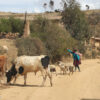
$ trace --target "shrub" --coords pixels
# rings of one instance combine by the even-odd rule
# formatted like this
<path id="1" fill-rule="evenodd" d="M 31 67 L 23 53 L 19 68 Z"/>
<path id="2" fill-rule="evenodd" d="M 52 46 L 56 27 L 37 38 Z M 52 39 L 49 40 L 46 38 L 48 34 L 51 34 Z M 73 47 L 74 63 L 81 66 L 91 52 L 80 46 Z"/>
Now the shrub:
<path id="1" fill-rule="evenodd" d="M 92 58 L 96 58 L 97 54 L 97 52 L 96 51 L 92 51 Z"/>
<path id="2" fill-rule="evenodd" d="M 22 39 L 17 39 L 15 42 L 16 46 L 18 49 L 18 56 L 25 55 L 33 56 L 36 55 L 45 54 L 45 49 L 44 45 L 40 39 L 38 38 L 20 38 Z"/>
<path id="3" fill-rule="evenodd" d="M 17 33 L 21 33 L 19 34 L 22 35 L 24 28 L 24 21 L 19 19 L 16 19 L 12 17 L 11 17 L 8 19 L 10 23 L 12 28 L 11 32 L 14 33 L 19 32 Z"/>
<path id="4" fill-rule="evenodd" d="M 12 31 L 12 28 L 9 20 L 7 19 L 2 18 L 1 20 L 0 18 L 0 32 L 6 32 L 7 33 Z"/>
<path id="5" fill-rule="evenodd" d="M 23 21 L 19 19 L 15 19 L 12 17 L 8 18 L 10 19 L 6 19 L 4 18 L 0 19 L 0 32 L 4 32 L 8 33 L 9 32 L 16 33 L 17 32 L 21 34 L 19 35 L 22 35 L 24 26 L 24 21 Z"/>

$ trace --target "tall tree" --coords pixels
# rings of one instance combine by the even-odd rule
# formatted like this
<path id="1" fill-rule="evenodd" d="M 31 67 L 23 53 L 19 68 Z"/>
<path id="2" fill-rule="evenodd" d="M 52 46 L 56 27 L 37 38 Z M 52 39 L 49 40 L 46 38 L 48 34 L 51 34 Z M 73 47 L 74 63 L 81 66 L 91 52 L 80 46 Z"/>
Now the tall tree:
<path id="1" fill-rule="evenodd" d="M 54 8 L 54 1 L 52 0 L 50 0 L 49 5 L 49 6 L 51 9 L 52 11 Z"/>
<path id="2" fill-rule="evenodd" d="M 62 15 L 62 20 L 65 27 L 69 32 L 73 38 L 74 37 L 76 39 L 81 41 L 88 40 L 90 36 L 89 31 L 89 26 L 86 18 L 84 12 L 83 13 L 80 9 L 80 5 L 77 1 L 76 3 L 76 0 L 64 0 L 67 5 L 65 9 L 63 10 Z"/>
<path id="3" fill-rule="evenodd" d="M 47 7 L 47 3 L 44 3 L 43 6 L 46 12 Z"/>
<path id="4" fill-rule="evenodd" d="M 90 7 L 88 6 L 90 5 L 86 5 L 87 10 L 89 10 Z"/>

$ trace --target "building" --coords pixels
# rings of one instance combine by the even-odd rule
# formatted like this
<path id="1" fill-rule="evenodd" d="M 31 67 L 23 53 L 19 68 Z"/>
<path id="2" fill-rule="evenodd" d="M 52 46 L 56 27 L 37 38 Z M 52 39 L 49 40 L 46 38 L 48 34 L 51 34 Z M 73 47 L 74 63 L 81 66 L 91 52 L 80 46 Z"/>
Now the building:
<path id="1" fill-rule="evenodd" d="M 93 47 L 98 48 L 100 47 L 100 38 L 98 37 L 92 37 L 91 36 L 90 43 Z"/>

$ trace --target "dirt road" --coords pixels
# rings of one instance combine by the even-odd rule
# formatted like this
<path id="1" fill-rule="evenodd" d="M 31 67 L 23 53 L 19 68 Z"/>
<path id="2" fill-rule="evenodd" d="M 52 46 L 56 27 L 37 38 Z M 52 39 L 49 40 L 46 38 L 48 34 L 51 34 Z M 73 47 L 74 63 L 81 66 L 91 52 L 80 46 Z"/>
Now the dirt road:
<path id="1" fill-rule="evenodd" d="M 83 61 L 81 67 L 80 65 L 81 71 L 82 72 L 76 72 L 72 75 L 68 76 L 69 75 L 60 75 L 56 76 L 54 73 L 53 78 L 53 87 L 50 87 L 49 80 L 48 78 L 46 82 L 45 84 L 45 87 L 40 87 L 42 80 L 42 78 L 39 73 L 35 76 L 34 73 L 30 73 L 28 76 L 27 81 L 27 86 L 23 86 L 23 77 L 19 77 L 16 83 L 16 85 L 11 86 L 5 89 L 0 90 L 0 100 L 100 100 L 100 60 L 96 59 L 97 60 L 85 60 Z"/>

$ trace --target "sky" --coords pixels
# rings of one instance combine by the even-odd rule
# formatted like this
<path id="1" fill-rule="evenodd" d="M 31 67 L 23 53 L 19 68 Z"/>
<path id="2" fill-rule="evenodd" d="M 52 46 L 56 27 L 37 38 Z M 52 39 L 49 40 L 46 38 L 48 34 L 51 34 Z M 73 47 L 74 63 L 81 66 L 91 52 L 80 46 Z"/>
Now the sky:
<path id="1" fill-rule="evenodd" d="M 40 13 L 45 11 L 44 7 L 43 9 L 43 4 L 46 3 L 48 4 L 50 0 L 0 0 L 0 11 L 5 12 L 13 12 L 22 13 L 26 11 L 30 13 Z M 83 10 L 87 10 L 86 9 L 85 5 L 89 5 L 90 7 L 90 9 L 100 9 L 100 0 L 77 0 L 81 5 L 81 9 Z M 61 8 L 61 3 L 60 5 L 61 0 L 54 0 L 55 2 L 54 6 L 55 4 L 55 9 L 57 9 Z M 50 10 L 48 6 L 46 10 Z"/>

